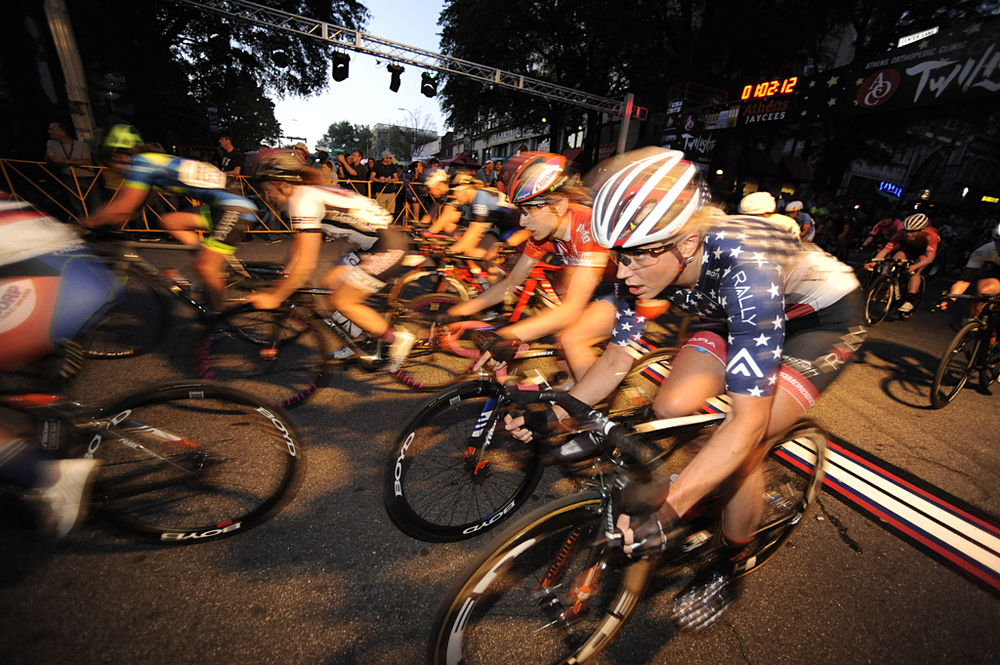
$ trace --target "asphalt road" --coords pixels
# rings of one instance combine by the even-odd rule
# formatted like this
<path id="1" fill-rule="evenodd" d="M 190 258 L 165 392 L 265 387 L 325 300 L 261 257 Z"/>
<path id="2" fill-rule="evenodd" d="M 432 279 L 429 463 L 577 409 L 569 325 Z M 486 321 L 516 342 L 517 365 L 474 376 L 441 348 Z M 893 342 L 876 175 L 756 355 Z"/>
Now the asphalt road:
<path id="1" fill-rule="evenodd" d="M 432 615 L 443 592 L 483 540 L 437 546 L 413 540 L 396 531 L 382 509 L 380 475 L 394 434 L 410 411 L 425 398 L 385 377 L 353 368 L 336 374 L 330 386 L 292 413 L 304 442 L 302 486 L 283 511 L 264 524 L 234 538 L 187 547 L 160 547 L 134 543 L 100 526 L 86 525 L 59 545 L 40 542 L 0 517 L 0 664 L 216 664 L 279 663 L 289 665 L 336 663 L 395 665 L 423 662 Z M 599 661 L 606 664 L 854 663 L 1000 663 L 1000 601 L 827 491 L 781 555 L 747 580 L 743 598 L 714 629 L 699 635 L 676 635 L 666 621 L 667 599 L 653 594 Z M 928 409 L 928 385 L 938 357 L 952 335 L 941 315 L 929 313 L 926 305 L 911 321 L 883 323 L 872 330 L 867 346 L 811 414 L 831 434 L 982 511 L 1000 516 L 997 398 L 967 389 L 945 410 Z M 141 359 L 89 364 L 70 390 L 72 397 L 106 401 L 143 383 L 190 376 L 191 324 L 182 317 L 159 352 Z M 243 248 L 246 258 L 272 258 L 289 245 L 256 242 Z M 549 469 L 529 507 L 557 495 L 558 473 Z"/>

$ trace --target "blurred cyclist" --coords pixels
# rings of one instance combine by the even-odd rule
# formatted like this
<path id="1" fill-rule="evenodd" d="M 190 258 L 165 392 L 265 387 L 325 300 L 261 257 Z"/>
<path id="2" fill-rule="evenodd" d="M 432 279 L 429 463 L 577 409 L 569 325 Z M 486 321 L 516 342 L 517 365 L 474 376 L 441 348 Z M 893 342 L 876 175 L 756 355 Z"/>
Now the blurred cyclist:
<path id="1" fill-rule="evenodd" d="M 919 213 L 907 217 L 903 222 L 902 230 L 893 235 L 885 246 L 872 259 L 883 259 L 892 252 L 892 258 L 911 262 L 907 269 L 910 274 L 907 290 L 906 300 L 899 308 L 899 313 L 908 314 L 914 310 L 913 301 L 920 288 L 921 272 L 935 260 L 939 239 L 937 231 L 929 225 L 929 220 L 926 215 Z M 874 266 L 873 262 L 865 263 L 865 268 L 871 270 Z"/>
<path id="2" fill-rule="evenodd" d="M 1000 294 L 1000 225 L 996 225 L 992 228 L 990 241 L 977 248 L 970 256 L 962 273 L 959 278 L 950 288 L 949 293 L 957 295 L 965 293 L 971 283 L 975 281 L 976 295 L 989 296 Z M 985 304 L 984 302 L 975 302 L 969 304 L 963 324 L 969 322 L 980 315 Z M 951 301 L 946 298 L 940 301 L 937 306 L 941 309 L 947 309 Z"/>
<path id="3" fill-rule="evenodd" d="M 184 245 L 203 246 L 194 267 L 206 287 L 213 310 L 220 310 L 224 308 L 226 284 L 221 270 L 226 256 L 235 253 L 235 242 L 242 237 L 253 220 L 256 206 L 244 197 L 226 191 L 226 174 L 210 164 L 151 151 L 133 127 L 116 124 L 106 136 L 103 146 L 105 161 L 125 178 L 116 196 L 102 209 L 80 223 L 87 227 L 109 225 L 122 226 L 143 208 L 154 188 L 176 195 L 196 200 L 203 204 L 163 215 L 161 221 L 171 234 Z M 198 231 L 204 232 L 207 236 L 201 241 Z"/>
<path id="4" fill-rule="evenodd" d="M 113 302 L 118 288 L 114 274 L 86 246 L 72 228 L 12 199 L 7 193 L 0 193 L 0 314 L 0 374 L 20 369 L 51 353 L 93 325 Z M 96 468 L 96 461 L 91 459 L 52 460 L 30 441 L 33 435 L 20 432 L 0 409 L 0 479 L 25 489 L 29 500 L 40 511 L 40 528 L 59 537 L 64 537 L 82 517 L 87 485 Z"/>

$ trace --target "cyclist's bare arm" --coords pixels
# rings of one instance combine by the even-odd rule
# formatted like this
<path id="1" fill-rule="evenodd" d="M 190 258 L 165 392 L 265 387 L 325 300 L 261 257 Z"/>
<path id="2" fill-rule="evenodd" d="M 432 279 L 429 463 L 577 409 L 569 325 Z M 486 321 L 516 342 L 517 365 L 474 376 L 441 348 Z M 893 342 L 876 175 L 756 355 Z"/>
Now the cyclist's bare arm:
<path id="1" fill-rule="evenodd" d="M 911 273 L 923 268 L 932 263 L 936 257 L 936 253 L 930 250 L 925 257 L 921 260 L 917 262 L 910 265 L 908 269 Z"/>
<path id="2" fill-rule="evenodd" d="M 444 205 L 440 211 L 438 217 L 427 230 L 428 233 L 441 233 L 439 232 L 451 233 L 457 225 L 461 217 L 461 211 L 456 207 L 449 205 Z"/>
<path id="3" fill-rule="evenodd" d="M 148 190 L 138 188 L 123 186 L 119 190 L 113 200 L 94 214 L 80 221 L 81 225 L 88 228 L 111 225 L 121 226 L 128 222 L 135 213 L 142 208 L 149 194 Z"/>
<path id="4" fill-rule="evenodd" d="M 251 294 L 246 299 L 260 309 L 272 309 L 280 305 L 299 288 L 305 285 L 315 269 L 322 244 L 323 234 L 316 232 L 301 232 L 295 234 L 293 245 L 289 261 L 285 269 L 285 276 L 272 292 Z"/>
<path id="5" fill-rule="evenodd" d="M 546 335 L 559 332 L 567 328 L 581 316 L 589 303 L 603 275 L 603 267 L 582 267 L 567 267 L 568 275 L 566 293 L 559 307 L 545 309 L 542 313 L 503 328 L 500 332 L 503 336 L 529 341 L 537 339 Z"/>
<path id="6" fill-rule="evenodd" d="M 474 299 L 455 305 L 448 310 L 449 315 L 461 317 L 466 317 L 502 302 L 508 289 L 516 288 L 526 280 L 531 270 L 538 261 L 523 253 L 512 270 L 501 280 L 492 285 L 485 291 Z"/>

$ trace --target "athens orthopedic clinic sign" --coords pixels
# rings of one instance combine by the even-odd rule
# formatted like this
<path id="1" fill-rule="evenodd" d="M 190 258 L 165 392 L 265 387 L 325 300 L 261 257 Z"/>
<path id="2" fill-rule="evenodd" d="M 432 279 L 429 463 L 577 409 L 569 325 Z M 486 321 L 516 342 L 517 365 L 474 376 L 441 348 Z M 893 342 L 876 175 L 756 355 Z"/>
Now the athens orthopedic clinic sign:
<path id="1" fill-rule="evenodd" d="M 918 38 L 904 46 L 890 51 L 879 57 L 815 75 L 799 83 L 798 115 L 802 120 L 875 111 L 898 110 L 934 104 L 959 103 L 998 96 L 1000 92 L 1000 19 L 952 26 Z"/>

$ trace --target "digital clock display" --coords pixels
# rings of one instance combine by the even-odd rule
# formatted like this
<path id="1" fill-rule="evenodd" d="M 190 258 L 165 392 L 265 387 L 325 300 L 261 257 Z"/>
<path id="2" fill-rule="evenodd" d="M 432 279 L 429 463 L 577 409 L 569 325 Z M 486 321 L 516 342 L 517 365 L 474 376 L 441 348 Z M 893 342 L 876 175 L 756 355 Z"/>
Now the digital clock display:
<path id="1" fill-rule="evenodd" d="M 743 87 L 741 95 L 741 100 L 765 98 L 783 94 L 789 94 L 793 92 L 798 81 L 798 77 L 793 76 L 782 80 L 775 80 L 763 82 L 755 84 L 749 84 Z"/>

